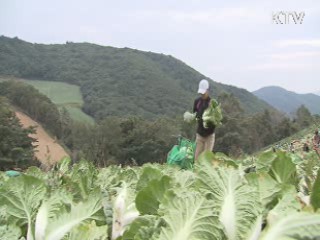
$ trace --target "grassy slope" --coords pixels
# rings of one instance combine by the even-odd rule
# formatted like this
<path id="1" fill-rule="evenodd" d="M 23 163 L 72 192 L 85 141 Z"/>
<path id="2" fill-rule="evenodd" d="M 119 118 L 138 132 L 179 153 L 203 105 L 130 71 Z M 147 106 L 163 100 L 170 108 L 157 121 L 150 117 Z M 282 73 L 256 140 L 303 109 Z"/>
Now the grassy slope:
<path id="1" fill-rule="evenodd" d="M 55 82 L 36 80 L 26 80 L 28 81 L 23 81 L 33 86 L 41 92 L 50 98 L 52 102 L 58 105 L 71 104 L 75 104 L 81 106 L 83 105 L 83 101 L 80 89 L 78 86 L 60 82 Z"/>
<path id="2" fill-rule="evenodd" d="M 46 81 L 36 80 L 28 80 L 20 79 L 18 80 L 31 85 L 50 98 L 51 101 L 56 104 L 59 108 L 64 107 L 66 108 L 70 115 L 73 120 L 79 121 L 90 124 L 93 124 L 94 122 L 93 118 L 83 112 L 81 109 L 84 103 L 82 97 L 79 86 L 61 82 Z M 0 81 L 12 80 L 16 80 L 18 79 L 0 77 Z"/>

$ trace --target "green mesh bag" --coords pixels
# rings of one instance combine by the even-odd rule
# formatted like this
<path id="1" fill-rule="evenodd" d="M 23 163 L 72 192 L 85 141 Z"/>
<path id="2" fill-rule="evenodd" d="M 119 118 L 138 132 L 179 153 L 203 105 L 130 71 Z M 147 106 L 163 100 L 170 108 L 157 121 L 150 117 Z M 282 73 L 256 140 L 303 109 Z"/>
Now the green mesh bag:
<path id="1" fill-rule="evenodd" d="M 196 146 L 195 142 L 193 142 L 189 140 L 184 138 L 180 138 L 179 140 L 179 144 L 174 146 L 173 147 L 168 154 L 167 159 L 167 164 L 170 165 L 177 165 L 181 167 L 183 169 L 193 169 L 194 160 L 195 146 Z"/>

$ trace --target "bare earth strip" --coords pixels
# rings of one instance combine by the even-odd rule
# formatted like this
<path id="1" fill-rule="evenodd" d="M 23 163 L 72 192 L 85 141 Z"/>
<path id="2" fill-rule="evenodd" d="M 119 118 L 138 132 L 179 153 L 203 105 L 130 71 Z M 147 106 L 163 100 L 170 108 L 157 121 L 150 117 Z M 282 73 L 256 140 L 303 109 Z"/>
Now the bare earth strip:
<path id="1" fill-rule="evenodd" d="M 16 111 L 16 115 L 19 119 L 23 127 L 36 126 L 36 134 L 29 135 L 32 137 L 38 140 L 39 141 L 33 144 L 36 146 L 35 156 L 39 161 L 47 166 L 50 166 L 59 161 L 64 157 L 67 157 L 68 155 L 64 149 L 51 137 L 48 134 L 43 128 L 42 126 L 23 113 Z"/>

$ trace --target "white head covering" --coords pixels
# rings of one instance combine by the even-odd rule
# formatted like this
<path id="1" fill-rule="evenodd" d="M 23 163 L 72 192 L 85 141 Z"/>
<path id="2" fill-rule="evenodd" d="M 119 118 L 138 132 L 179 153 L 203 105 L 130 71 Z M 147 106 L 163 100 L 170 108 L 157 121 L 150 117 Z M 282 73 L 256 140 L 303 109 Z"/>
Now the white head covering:
<path id="1" fill-rule="evenodd" d="M 199 84 L 198 93 L 203 94 L 209 89 L 209 82 L 207 80 L 203 79 L 204 80 L 201 80 Z"/>

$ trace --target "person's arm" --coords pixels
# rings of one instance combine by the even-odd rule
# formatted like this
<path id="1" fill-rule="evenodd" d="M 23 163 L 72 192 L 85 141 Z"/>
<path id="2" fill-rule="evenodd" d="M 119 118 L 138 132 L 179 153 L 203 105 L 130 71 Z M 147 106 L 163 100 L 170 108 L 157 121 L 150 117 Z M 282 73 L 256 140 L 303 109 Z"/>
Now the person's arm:
<path id="1" fill-rule="evenodd" d="M 196 101 L 195 99 L 193 108 L 193 112 L 194 114 L 197 110 L 196 107 L 197 103 L 197 99 Z"/>

